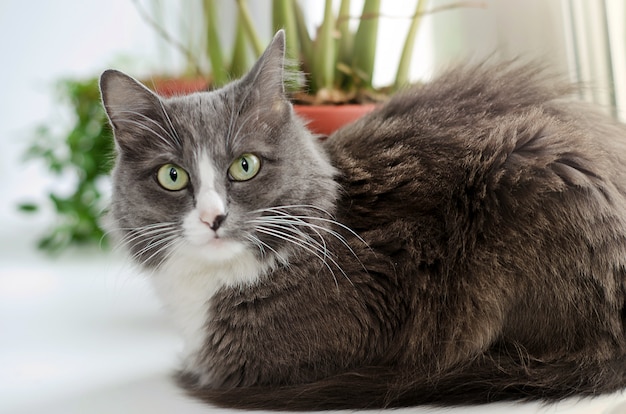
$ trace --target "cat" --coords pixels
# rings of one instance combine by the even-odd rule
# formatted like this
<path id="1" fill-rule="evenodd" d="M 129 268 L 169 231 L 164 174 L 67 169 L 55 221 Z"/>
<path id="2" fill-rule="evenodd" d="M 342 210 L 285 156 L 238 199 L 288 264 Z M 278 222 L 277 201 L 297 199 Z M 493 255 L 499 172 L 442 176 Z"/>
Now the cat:
<path id="1" fill-rule="evenodd" d="M 398 93 L 375 111 L 320 141 L 294 112 L 285 90 L 284 33 L 280 31 L 247 75 L 218 90 L 162 99 L 124 73 L 109 69 L 101 77 L 102 100 L 114 131 L 117 153 L 109 215 L 120 241 L 137 263 L 150 272 L 155 289 L 181 329 L 185 344 L 178 381 L 191 395 L 220 406 L 256 409 L 299 410 L 471 404 L 503 400 L 558 400 L 572 395 L 591 396 L 626 388 L 626 127 L 569 98 L 573 87 L 533 65 L 512 62 L 475 65 L 447 71 L 433 81 Z"/>

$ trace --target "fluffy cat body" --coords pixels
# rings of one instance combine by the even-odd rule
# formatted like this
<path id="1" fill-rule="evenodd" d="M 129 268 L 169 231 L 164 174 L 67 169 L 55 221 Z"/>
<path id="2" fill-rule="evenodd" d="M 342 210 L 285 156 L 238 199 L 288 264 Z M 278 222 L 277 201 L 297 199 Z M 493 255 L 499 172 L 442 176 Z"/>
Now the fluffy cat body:
<path id="1" fill-rule="evenodd" d="M 219 90 L 164 101 L 124 74 L 110 70 L 102 76 L 103 100 L 115 131 L 118 150 L 111 214 L 121 238 L 137 261 L 152 272 L 156 290 L 179 324 L 187 344 L 179 380 L 191 394 L 216 404 L 246 408 L 303 409 L 384 407 L 423 404 L 462 404 L 507 399 L 559 399 L 573 394 L 592 395 L 626 388 L 625 284 L 626 271 L 626 128 L 562 98 L 569 88 L 527 66 L 504 65 L 451 71 L 432 83 L 400 93 L 381 108 L 319 143 L 294 114 L 283 92 L 284 35 L 280 32 L 247 76 Z"/>

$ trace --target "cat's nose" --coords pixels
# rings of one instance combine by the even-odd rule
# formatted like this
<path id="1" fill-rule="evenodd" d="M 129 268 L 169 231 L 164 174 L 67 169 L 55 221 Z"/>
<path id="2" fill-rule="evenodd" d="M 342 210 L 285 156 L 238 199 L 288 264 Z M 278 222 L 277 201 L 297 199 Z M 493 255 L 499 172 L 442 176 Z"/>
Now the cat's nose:
<path id="1" fill-rule="evenodd" d="M 224 203 L 219 195 L 213 190 L 208 190 L 201 193 L 198 199 L 196 206 L 200 221 L 216 232 L 223 224 L 227 216 L 227 212 Z"/>
<path id="2" fill-rule="evenodd" d="M 213 231 L 217 231 L 225 220 L 227 216 L 226 214 L 221 214 L 216 216 L 212 222 L 206 224 L 210 225 L 209 226 Z"/>

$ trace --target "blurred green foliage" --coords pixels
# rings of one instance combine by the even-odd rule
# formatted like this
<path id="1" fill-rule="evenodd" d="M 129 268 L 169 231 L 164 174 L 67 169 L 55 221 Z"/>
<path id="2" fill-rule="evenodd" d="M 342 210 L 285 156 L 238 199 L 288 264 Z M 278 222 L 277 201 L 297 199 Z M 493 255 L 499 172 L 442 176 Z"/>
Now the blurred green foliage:
<path id="1" fill-rule="evenodd" d="M 73 118 L 73 125 L 61 133 L 54 132 L 49 125 L 41 125 L 36 128 L 34 138 L 26 153 L 26 159 L 43 161 L 50 172 L 59 177 L 74 176 L 73 187 L 70 193 L 49 192 L 48 196 L 55 211 L 56 218 L 53 226 L 39 241 L 39 248 L 51 252 L 58 252 L 71 245 L 83 245 L 106 244 L 105 234 L 99 222 L 104 206 L 103 194 L 100 188 L 102 180 L 108 176 L 113 162 L 113 144 L 112 135 L 106 115 L 101 104 L 97 78 L 83 80 L 63 80 L 56 85 L 59 104 L 70 106 Z M 35 213 L 43 207 L 35 203 L 23 203 L 18 208 L 25 213 Z"/>

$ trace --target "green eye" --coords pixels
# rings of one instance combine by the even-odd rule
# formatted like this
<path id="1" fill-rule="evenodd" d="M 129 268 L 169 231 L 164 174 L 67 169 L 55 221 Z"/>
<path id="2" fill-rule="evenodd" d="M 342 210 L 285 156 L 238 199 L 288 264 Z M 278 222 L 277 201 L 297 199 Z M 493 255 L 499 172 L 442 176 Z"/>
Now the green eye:
<path id="1" fill-rule="evenodd" d="M 247 153 L 242 155 L 233 161 L 228 170 L 229 176 L 232 180 L 237 181 L 245 181 L 249 180 L 253 178 L 257 175 L 259 171 L 261 166 L 261 162 L 259 158 L 255 155 Z"/>
<path id="2" fill-rule="evenodd" d="M 158 182 L 164 189 L 172 191 L 178 191 L 183 189 L 187 187 L 189 181 L 189 177 L 186 171 L 180 167 L 176 165 L 172 164 L 165 164 L 159 168 L 157 174 L 157 178 Z"/>

